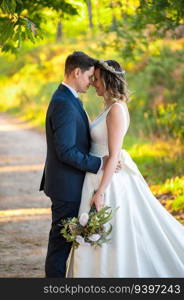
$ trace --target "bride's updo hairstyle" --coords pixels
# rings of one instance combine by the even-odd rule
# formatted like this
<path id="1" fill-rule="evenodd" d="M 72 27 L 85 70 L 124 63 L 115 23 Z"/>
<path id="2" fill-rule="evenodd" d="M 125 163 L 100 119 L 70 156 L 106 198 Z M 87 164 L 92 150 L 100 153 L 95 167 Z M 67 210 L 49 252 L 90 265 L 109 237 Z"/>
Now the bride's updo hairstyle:
<path id="1" fill-rule="evenodd" d="M 110 98 L 115 101 L 120 101 L 127 102 L 131 99 L 129 99 L 129 95 L 127 87 L 127 83 L 125 79 L 125 70 L 122 69 L 118 62 L 117 62 L 113 60 L 109 60 L 103 61 L 105 60 L 99 60 L 101 61 L 97 61 L 95 65 L 95 69 L 100 69 L 100 75 L 106 90 L 107 97 Z"/>

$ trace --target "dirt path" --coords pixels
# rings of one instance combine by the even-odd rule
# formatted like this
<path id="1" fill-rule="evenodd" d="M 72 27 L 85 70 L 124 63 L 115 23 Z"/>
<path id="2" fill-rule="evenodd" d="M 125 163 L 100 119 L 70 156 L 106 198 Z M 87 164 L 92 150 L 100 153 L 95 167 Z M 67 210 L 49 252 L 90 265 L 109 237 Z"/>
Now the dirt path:
<path id="1" fill-rule="evenodd" d="M 48 236 L 51 218 L 50 213 L 50 200 L 43 193 L 38 191 L 42 173 L 45 156 L 45 137 L 28 126 L 28 124 L 4 114 L 0 114 L 0 277 L 44 277 L 44 262 L 46 253 Z"/>

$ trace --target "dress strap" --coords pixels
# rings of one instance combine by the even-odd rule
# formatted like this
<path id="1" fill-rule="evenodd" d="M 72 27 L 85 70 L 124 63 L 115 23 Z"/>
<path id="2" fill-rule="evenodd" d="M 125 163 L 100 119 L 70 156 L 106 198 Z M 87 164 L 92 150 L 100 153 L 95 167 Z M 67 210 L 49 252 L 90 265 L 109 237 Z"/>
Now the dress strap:
<path id="1" fill-rule="evenodd" d="M 123 104 L 119 103 L 120 102 L 116 102 L 114 103 L 113 103 L 107 108 L 105 112 L 108 113 L 112 107 L 112 106 L 117 104 L 118 105 L 122 108 L 121 109 L 123 108 Z"/>
<path id="2" fill-rule="evenodd" d="M 125 132 L 125 134 L 129 126 L 130 122 L 130 118 L 129 114 L 128 109 L 125 103 L 124 104 L 122 103 L 116 102 L 112 104 L 111 104 L 107 110 L 106 109 L 106 113 L 105 116 L 107 117 L 108 112 L 109 112 L 113 105 L 117 104 L 118 105 L 121 107 L 121 110 L 124 116 L 125 124 L 126 124 L 125 127 L 126 128 Z"/>

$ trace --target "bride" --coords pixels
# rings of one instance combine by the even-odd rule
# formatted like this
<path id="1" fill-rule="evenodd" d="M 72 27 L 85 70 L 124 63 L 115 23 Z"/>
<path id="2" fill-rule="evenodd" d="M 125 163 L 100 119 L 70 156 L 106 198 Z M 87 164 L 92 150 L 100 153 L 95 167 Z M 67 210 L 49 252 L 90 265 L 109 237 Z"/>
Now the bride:
<path id="1" fill-rule="evenodd" d="M 153 195 L 137 167 L 127 152 L 121 149 L 124 138 L 128 129 L 130 120 L 127 105 L 126 103 L 128 99 L 127 86 L 125 79 L 124 71 L 116 61 L 112 60 L 98 62 L 95 68 L 95 73 L 93 85 L 98 95 L 104 97 L 105 103 L 105 109 L 97 119 L 91 123 L 90 129 L 92 142 L 91 149 L 91 154 L 100 157 L 108 155 L 108 158 L 104 170 L 97 174 L 86 173 L 83 189 L 79 215 L 90 210 L 93 203 L 99 211 L 104 205 L 114 208 L 119 207 L 111 222 L 113 229 L 110 236 L 111 240 L 100 247 L 95 248 L 87 244 L 82 244 L 76 249 L 71 250 L 68 266 L 67 277 L 89 278 L 94 277 L 98 278 L 103 277 L 113 278 L 162 277 L 184 277 L 184 228 L 159 202 Z M 122 168 L 117 174 L 115 171 L 119 156 L 123 164 Z"/>

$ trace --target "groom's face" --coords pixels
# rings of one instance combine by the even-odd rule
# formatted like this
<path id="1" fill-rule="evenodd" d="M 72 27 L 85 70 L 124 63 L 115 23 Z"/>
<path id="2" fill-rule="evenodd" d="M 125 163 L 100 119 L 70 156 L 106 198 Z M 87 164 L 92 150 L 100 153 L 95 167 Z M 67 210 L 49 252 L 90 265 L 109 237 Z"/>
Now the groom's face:
<path id="1" fill-rule="evenodd" d="M 85 93 L 89 87 L 91 83 L 94 73 L 94 67 L 90 67 L 88 70 L 84 71 L 83 71 L 80 69 L 78 69 L 78 71 L 76 79 L 77 91 L 81 93 Z"/>

